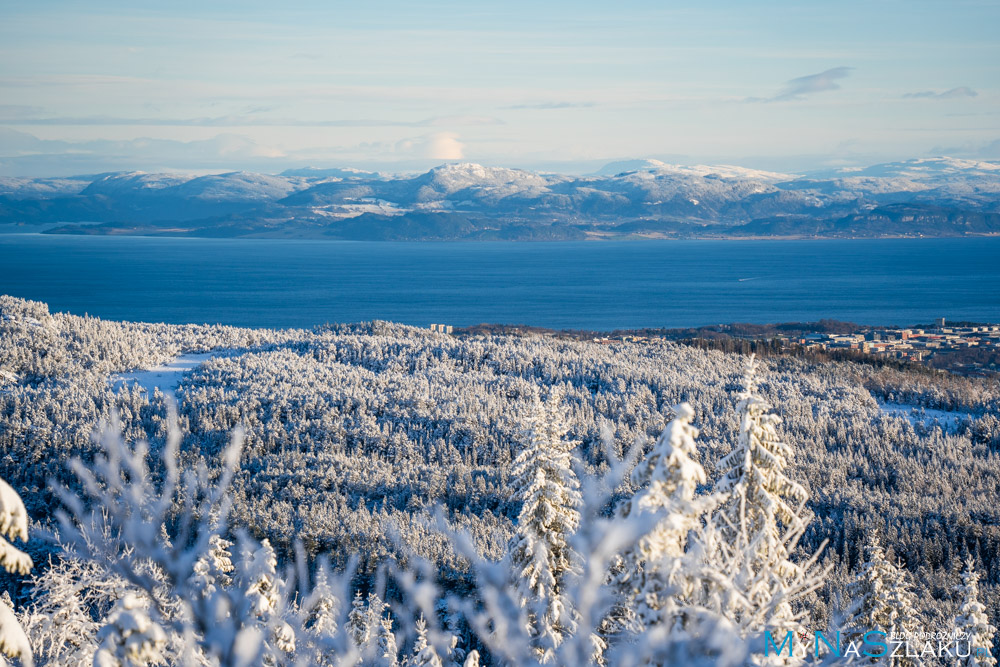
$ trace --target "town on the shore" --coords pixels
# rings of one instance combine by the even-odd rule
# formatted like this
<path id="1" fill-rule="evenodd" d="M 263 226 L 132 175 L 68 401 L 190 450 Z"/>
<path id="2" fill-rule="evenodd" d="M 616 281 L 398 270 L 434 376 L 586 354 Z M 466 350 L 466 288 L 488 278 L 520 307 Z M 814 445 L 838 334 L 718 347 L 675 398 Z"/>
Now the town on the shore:
<path id="1" fill-rule="evenodd" d="M 729 351 L 740 350 L 762 354 L 796 353 L 892 363 L 920 365 L 972 377 L 1000 377 L 1000 325 L 969 322 L 949 322 L 943 317 L 932 323 L 907 327 L 881 327 L 829 320 L 807 323 L 761 324 L 734 323 L 690 328 L 650 328 L 598 332 L 574 330 L 556 330 L 520 325 L 480 325 L 468 327 L 434 324 L 432 331 L 460 335 L 499 333 L 520 335 L 529 334 L 588 340 L 605 345 L 623 342 L 653 344 L 668 340 Z"/>
<path id="2" fill-rule="evenodd" d="M 923 361 L 941 352 L 981 347 L 1000 347 L 1000 325 L 960 326 L 948 327 L 943 317 L 935 328 L 883 329 L 872 329 L 860 332 L 845 334 L 812 333 L 790 340 L 808 349 L 847 349 L 858 350 L 865 353 L 915 361 Z"/>

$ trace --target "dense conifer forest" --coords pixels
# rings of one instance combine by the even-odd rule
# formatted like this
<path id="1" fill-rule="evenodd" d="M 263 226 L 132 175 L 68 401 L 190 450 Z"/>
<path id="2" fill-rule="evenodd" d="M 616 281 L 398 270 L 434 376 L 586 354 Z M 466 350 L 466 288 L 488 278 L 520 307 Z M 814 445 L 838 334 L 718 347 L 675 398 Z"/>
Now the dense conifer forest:
<path id="1" fill-rule="evenodd" d="M 0 648 L 21 665 L 224 665 L 725 664 L 764 663 L 765 635 L 806 634 L 810 657 L 813 632 L 880 628 L 887 633 L 956 632 L 993 649 L 1000 594 L 1000 387 L 997 382 L 854 363 L 776 356 L 761 359 L 667 342 L 599 344 L 534 335 L 453 336 L 381 321 L 286 331 L 117 322 L 50 312 L 45 304 L 1 296 L 0 306 L 0 510 L 6 602 L 0 602 Z M 119 377 L 195 351 L 213 353 L 164 394 Z M 956 664 L 958 658 L 913 657 L 913 664 Z"/>

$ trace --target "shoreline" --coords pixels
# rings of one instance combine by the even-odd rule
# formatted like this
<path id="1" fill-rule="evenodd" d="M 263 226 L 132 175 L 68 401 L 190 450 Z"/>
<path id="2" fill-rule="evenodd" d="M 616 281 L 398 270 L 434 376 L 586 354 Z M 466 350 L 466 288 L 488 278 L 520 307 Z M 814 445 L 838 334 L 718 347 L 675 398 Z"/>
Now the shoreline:
<path id="1" fill-rule="evenodd" d="M 181 228 L 164 229 L 157 233 L 148 233 L 110 230 L 105 233 L 86 233 L 83 226 L 79 232 L 65 227 L 39 226 L 46 228 L 21 231 L 6 230 L 7 226 L 14 227 L 19 225 L 0 224 L 0 237 L 18 236 L 49 237 L 134 238 L 208 240 L 245 240 L 330 242 L 383 244 L 387 243 L 410 244 L 429 244 L 433 243 L 452 244 L 547 244 L 688 241 L 822 241 L 930 240 L 1000 238 L 1000 232 L 978 232 L 930 235 L 925 234 L 837 235 L 726 235 L 714 234 L 700 235 L 604 234 L 597 232 L 587 232 L 584 238 L 553 238 L 497 239 L 467 238 L 387 239 L 353 239 L 335 238 L 320 234 L 297 234 L 280 231 L 228 236 L 222 235 L 186 234 L 190 230 Z"/>

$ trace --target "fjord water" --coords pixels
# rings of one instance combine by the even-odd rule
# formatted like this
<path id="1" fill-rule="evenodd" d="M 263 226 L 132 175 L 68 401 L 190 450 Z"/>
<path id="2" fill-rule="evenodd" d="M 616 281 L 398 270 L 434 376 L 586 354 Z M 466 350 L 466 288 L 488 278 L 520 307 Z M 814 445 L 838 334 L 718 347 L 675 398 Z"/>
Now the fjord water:
<path id="1" fill-rule="evenodd" d="M 1000 238 L 712 241 L 706 240 L 538 243 L 378 243 L 302 240 L 115 237 L 0 234 L 0 293 L 48 302 L 51 309 L 120 320 L 215 323 L 260 327 L 306 327 L 327 322 L 351 322 L 380 319 L 423 326 L 435 322 L 464 325 L 486 322 L 600 330 L 642 327 L 673 327 L 736 322 L 813 321 L 824 317 L 873 324 L 922 324 L 942 316 L 952 320 L 1000 321 Z"/>

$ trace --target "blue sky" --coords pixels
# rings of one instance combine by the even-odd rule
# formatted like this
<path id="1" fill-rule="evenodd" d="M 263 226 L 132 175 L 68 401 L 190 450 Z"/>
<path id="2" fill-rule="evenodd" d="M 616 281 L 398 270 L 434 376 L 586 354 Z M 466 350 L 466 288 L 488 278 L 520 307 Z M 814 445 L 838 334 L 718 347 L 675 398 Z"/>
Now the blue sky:
<path id="1" fill-rule="evenodd" d="M 994 1 L 738 2 L 301 2 L 290 8 L 255 2 L 25 2 L 7 0 L 0 8 L 0 175 L 78 174 L 112 169 L 277 170 L 302 165 L 416 169 L 453 159 L 539 169 L 586 171 L 613 159 L 651 157 L 682 163 L 730 163 L 789 171 L 943 154 L 1000 160 L 1000 4 Z"/>

